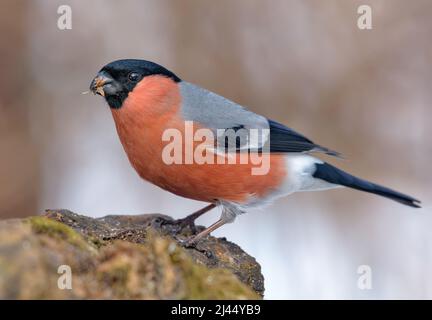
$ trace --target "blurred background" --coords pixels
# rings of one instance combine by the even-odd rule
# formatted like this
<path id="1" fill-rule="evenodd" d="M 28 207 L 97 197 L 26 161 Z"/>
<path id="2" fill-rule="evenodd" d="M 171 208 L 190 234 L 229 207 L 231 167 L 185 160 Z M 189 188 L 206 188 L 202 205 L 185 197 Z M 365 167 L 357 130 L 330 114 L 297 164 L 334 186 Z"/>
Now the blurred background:
<path id="1" fill-rule="evenodd" d="M 335 298 L 339 299 L 432 298 L 432 176 L 430 169 L 432 154 L 432 105 L 432 1 L 383 0 L 379 1 L 309 0 L 132 1 L 2 0 L 0 4 L 1 63 L 0 90 L 0 218 L 34 215 L 48 208 L 66 208 L 85 215 L 130 214 L 159 212 L 179 218 L 201 207 L 201 203 L 177 197 L 141 180 L 129 164 L 118 139 L 110 112 L 102 98 L 83 94 L 95 74 L 106 63 L 119 58 L 142 58 L 162 64 L 184 79 L 211 90 L 291 127 L 323 145 L 341 152 L 348 160 L 331 162 L 352 173 L 412 195 L 422 200 L 424 208 L 416 210 L 379 197 L 346 189 L 297 194 L 284 198 L 267 208 L 250 212 L 214 233 L 237 243 L 261 263 L 266 282 L 266 299 Z M 359 30 L 357 26 L 357 7 L 363 4 L 372 6 L 373 30 Z M 369 265 L 372 270 L 372 290 L 360 290 L 357 285 L 359 265 Z M 72 30 L 59 30 L 57 8 L 66 4 L 72 8 Z M 213 211 L 198 221 L 207 226 L 218 218 L 219 212 Z"/>

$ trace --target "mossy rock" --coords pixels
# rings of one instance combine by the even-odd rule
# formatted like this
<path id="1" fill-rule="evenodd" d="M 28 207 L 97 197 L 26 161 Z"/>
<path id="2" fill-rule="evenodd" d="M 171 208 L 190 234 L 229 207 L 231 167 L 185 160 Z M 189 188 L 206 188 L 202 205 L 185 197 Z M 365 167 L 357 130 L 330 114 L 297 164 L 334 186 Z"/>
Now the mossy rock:
<path id="1" fill-rule="evenodd" d="M 44 216 L 38 216 L 20 220 L 8 220 L 0 222 L 0 299 L 181 299 L 261 299 L 263 291 L 263 279 L 257 262 L 237 246 L 225 240 L 211 237 L 204 240 L 197 249 L 185 249 L 179 244 L 178 240 L 191 234 L 187 230 L 174 233 L 161 222 L 169 217 L 158 215 L 124 216 L 112 216 L 96 219 L 81 216 L 65 210 L 51 210 Z M 57 283 L 63 275 L 58 273 L 60 265 L 70 266 L 72 273 L 72 289 L 60 289 Z"/>

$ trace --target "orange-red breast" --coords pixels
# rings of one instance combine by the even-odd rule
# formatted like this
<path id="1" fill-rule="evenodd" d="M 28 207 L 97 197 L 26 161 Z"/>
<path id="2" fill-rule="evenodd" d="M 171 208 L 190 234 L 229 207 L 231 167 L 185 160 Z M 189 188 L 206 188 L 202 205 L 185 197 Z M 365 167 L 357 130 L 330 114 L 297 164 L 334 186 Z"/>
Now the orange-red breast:
<path id="1" fill-rule="evenodd" d="M 336 152 L 318 145 L 302 135 L 279 123 L 252 112 L 228 99 L 190 83 L 182 80 L 172 72 L 155 63 L 143 60 L 127 59 L 112 62 L 103 67 L 91 83 L 91 91 L 104 97 L 110 107 L 121 142 L 132 165 L 142 178 L 166 190 L 181 196 L 210 203 L 211 204 L 181 221 L 189 223 L 215 206 L 222 206 L 222 217 L 214 224 L 193 238 L 194 242 L 227 222 L 232 222 L 236 216 L 251 207 L 266 204 L 279 197 L 300 191 L 322 190 L 344 186 L 380 195 L 413 207 L 419 207 L 419 201 L 409 196 L 355 177 L 310 155 L 315 151 L 337 156 Z M 187 150 L 196 150 L 201 147 L 199 154 L 211 162 L 195 158 L 196 153 L 187 154 Z M 253 170 L 264 165 L 263 161 L 267 161 L 263 172 L 254 175 Z M 181 140 L 174 141 L 174 133 L 181 134 Z M 239 161 L 242 154 L 246 154 L 245 161 Z M 253 130 L 258 137 L 252 138 Z M 262 162 L 253 161 L 253 156 Z M 202 139 L 194 139 L 197 135 Z"/>

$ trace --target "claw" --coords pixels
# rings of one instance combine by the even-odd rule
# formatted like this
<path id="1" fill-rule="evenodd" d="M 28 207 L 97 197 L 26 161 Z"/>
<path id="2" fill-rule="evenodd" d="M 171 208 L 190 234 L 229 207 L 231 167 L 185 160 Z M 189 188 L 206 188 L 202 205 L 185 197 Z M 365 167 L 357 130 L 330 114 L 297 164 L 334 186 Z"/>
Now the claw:
<path id="1" fill-rule="evenodd" d="M 171 221 L 166 221 L 166 224 L 177 225 L 181 226 L 179 231 L 180 231 L 187 227 L 189 227 L 189 228 L 193 234 L 197 234 L 197 229 L 195 224 L 195 220 L 210 210 L 216 207 L 216 204 L 212 203 L 205 207 L 193 213 L 182 219 L 179 219 Z"/>
<path id="2" fill-rule="evenodd" d="M 194 235 L 197 231 L 196 226 L 193 220 L 191 220 L 186 218 L 184 219 L 180 219 L 169 221 L 170 220 L 166 220 L 162 223 L 165 225 L 172 225 L 180 227 L 176 230 L 177 233 L 181 231 L 185 228 L 189 227 L 189 228 Z"/>

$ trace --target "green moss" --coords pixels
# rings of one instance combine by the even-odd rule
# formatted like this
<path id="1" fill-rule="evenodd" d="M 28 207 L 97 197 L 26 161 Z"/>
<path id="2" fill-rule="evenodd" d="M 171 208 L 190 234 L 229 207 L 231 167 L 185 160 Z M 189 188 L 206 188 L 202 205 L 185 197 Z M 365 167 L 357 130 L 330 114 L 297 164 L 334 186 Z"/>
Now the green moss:
<path id="1" fill-rule="evenodd" d="M 176 264 L 181 270 L 185 279 L 186 290 L 183 299 L 261 299 L 261 297 L 250 288 L 244 284 L 233 274 L 229 270 L 223 269 L 210 269 L 203 265 L 193 262 L 184 249 L 178 247 L 171 254 L 172 263 Z"/>
<path id="2" fill-rule="evenodd" d="M 221 269 L 208 269 L 205 267 L 194 264 L 190 266 L 189 270 L 184 271 L 188 289 L 188 295 L 184 298 L 189 299 L 259 299 L 259 296 L 256 294 L 249 288 L 238 280 L 232 273 L 227 270 Z"/>
<path id="3" fill-rule="evenodd" d="M 32 229 L 35 233 L 44 234 L 57 239 L 63 240 L 81 249 L 89 249 L 89 245 L 80 234 L 64 224 L 45 217 L 30 217 L 27 221 L 29 222 Z"/>

